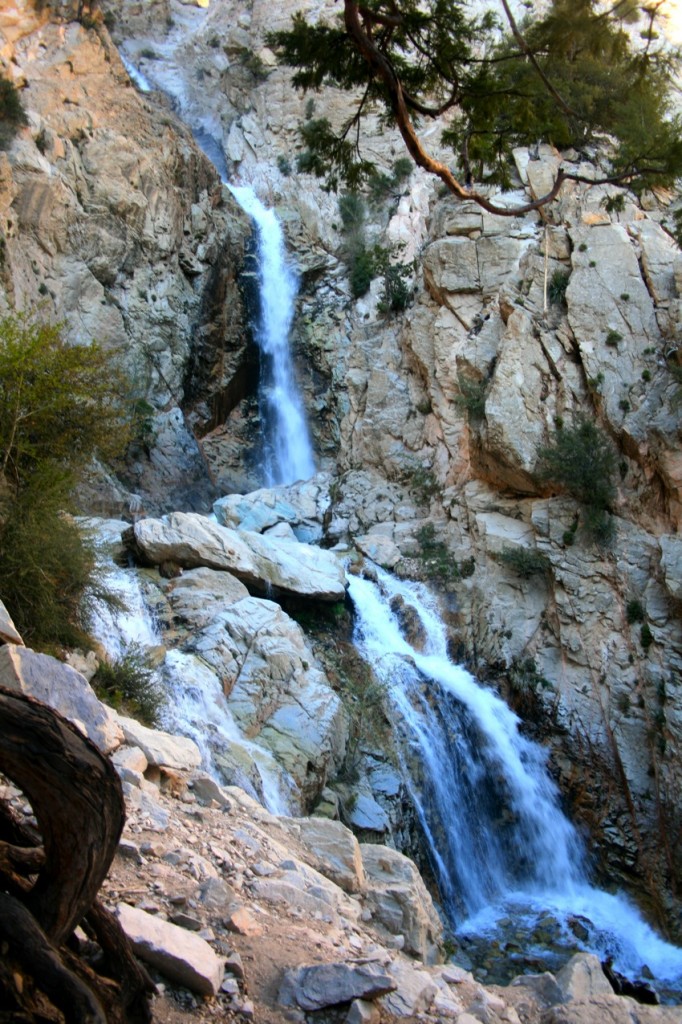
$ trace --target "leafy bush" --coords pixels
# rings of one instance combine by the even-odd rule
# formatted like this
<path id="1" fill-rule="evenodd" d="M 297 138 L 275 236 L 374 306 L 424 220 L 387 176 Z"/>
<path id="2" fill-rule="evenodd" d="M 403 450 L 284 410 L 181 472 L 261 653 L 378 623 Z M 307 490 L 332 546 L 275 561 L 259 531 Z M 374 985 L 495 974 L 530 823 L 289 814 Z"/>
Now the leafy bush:
<path id="1" fill-rule="evenodd" d="M 164 694 L 156 677 L 148 654 L 138 645 L 130 644 L 119 659 L 113 662 L 102 661 L 92 681 L 92 685 L 100 699 L 149 726 L 156 725 L 164 703 Z"/>
<path id="2" fill-rule="evenodd" d="M 605 343 L 608 347 L 612 347 L 617 348 L 619 342 L 623 340 L 623 335 L 619 332 L 615 330 L 609 330 L 607 334 L 605 339 Z"/>
<path id="3" fill-rule="evenodd" d="M 0 151 L 7 149 L 19 128 L 28 122 L 17 90 L 11 81 L 7 78 L 0 76 Z"/>
<path id="4" fill-rule="evenodd" d="M 645 621 L 641 626 L 640 635 L 640 641 L 645 653 L 653 643 L 653 635 L 649 626 Z"/>
<path id="5" fill-rule="evenodd" d="M 550 561 L 546 555 L 534 548 L 505 547 L 499 554 L 499 561 L 517 575 L 527 579 L 535 575 L 543 575 L 547 573 L 550 567 Z"/>
<path id="6" fill-rule="evenodd" d="M 419 546 L 419 556 L 428 577 L 444 583 L 460 577 L 457 565 L 444 542 L 437 538 L 434 524 L 429 522 L 420 528 L 415 536 Z"/>
<path id="7" fill-rule="evenodd" d="M 616 468 L 616 454 L 609 440 L 589 418 L 582 416 L 577 419 L 575 427 L 557 430 L 553 442 L 539 450 L 538 472 L 541 479 L 557 484 L 585 506 L 584 524 L 591 539 L 598 543 L 607 543 L 612 533 L 612 525 L 608 511 L 615 498 L 614 476 Z"/>
<path id="8" fill-rule="evenodd" d="M 93 550 L 72 520 L 63 513 L 71 507 L 71 492 L 79 473 L 97 451 L 110 458 L 123 449 L 129 435 L 120 375 L 108 355 L 95 346 L 66 346 L 58 326 L 45 325 L 19 314 L 0 319 L 0 594 L 22 634 L 35 646 L 82 642 L 81 604 L 87 593 L 101 591 Z"/>
<path id="9" fill-rule="evenodd" d="M 363 244 L 352 250 L 348 255 L 347 260 L 349 264 L 349 278 L 351 294 L 354 299 L 360 298 L 367 293 L 375 274 L 374 260 L 371 252 Z"/>
<path id="10" fill-rule="evenodd" d="M 60 511 L 68 504 L 69 478 L 53 465 L 48 465 L 36 471 L 13 499 L 4 506 L 0 524 L 0 594 L 24 640 L 32 646 L 51 648 L 55 645 L 79 646 L 84 643 L 83 602 L 86 593 L 99 593 L 101 586 L 94 550 L 74 521 Z"/>

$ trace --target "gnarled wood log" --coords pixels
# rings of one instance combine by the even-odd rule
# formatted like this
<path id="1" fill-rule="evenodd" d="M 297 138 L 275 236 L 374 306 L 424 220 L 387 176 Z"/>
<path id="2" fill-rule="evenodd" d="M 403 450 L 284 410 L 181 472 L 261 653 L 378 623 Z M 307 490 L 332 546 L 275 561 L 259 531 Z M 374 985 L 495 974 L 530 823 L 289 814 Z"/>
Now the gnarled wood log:
<path id="1" fill-rule="evenodd" d="M 47 1020 L 39 1001 L 45 998 L 62 1013 L 67 1024 L 143 1024 L 151 1019 L 148 996 L 155 988 L 135 957 L 117 922 L 95 899 L 115 853 L 124 823 L 125 811 L 120 781 L 110 761 L 74 726 L 53 710 L 28 696 L 0 687 L 0 772 L 19 786 L 34 810 L 40 837 L 0 801 L 0 946 L 14 972 L 0 972 L 0 1021 L 8 1003 L 16 1020 Z M 65 944 L 81 920 L 94 935 L 102 951 L 102 973 L 97 972 Z"/>

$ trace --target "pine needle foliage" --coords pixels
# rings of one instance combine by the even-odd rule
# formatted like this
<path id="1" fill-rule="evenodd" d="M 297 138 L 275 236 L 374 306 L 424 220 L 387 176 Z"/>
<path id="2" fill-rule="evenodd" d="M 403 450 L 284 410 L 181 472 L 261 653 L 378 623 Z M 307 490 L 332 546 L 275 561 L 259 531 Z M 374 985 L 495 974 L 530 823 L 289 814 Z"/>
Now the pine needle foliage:
<path id="1" fill-rule="evenodd" d="M 343 13 L 332 23 L 309 23 L 301 12 L 294 15 L 290 29 L 271 33 L 268 40 L 282 63 L 294 68 L 293 85 L 306 91 L 331 86 L 353 93 L 347 121 L 338 132 L 323 118 L 304 127 L 307 169 L 326 178 L 330 188 L 344 182 L 354 189 L 376 172 L 362 151 L 363 123 L 367 115 L 378 113 L 381 123 L 397 125 L 413 161 L 441 178 L 454 194 L 492 208 L 484 193 L 469 189 L 472 181 L 510 185 L 515 146 L 536 146 L 539 140 L 584 151 L 596 143 L 610 145 L 610 165 L 603 180 L 643 184 L 670 184 L 682 170 L 682 131 L 671 99 L 680 62 L 679 52 L 659 41 L 657 20 L 668 12 L 669 0 L 660 3 L 623 0 L 606 6 L 597 0 L 552 0 L 540 13 L 534 9 L 518 24 L 506 0 L 499 0 L 481 14 L 472 14 L 469 0 L 343 0 Z M 432 158 L 418 134 L 424 119 L 448 115 L 443 141 L 453 149 L 456 171 Z M 562 180 L 581 177 L 561 170 L 551 192 L 534 205 L 552 200 Z"/>

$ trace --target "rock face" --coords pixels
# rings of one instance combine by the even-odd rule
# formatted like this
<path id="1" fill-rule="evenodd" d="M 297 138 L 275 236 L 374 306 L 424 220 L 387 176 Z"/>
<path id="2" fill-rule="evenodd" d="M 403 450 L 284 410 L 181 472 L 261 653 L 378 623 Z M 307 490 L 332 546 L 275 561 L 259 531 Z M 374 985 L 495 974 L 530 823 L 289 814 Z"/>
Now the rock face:
<path id="1" fill-rule="evenodd" d="M 6 153 L 0 154 L 0 231 L 4 242 L 0 278 L 0 311 L 40 308 L 43 316 L 64 322 L 67 341 L 82 344 L 95 339 L 104 347 L 116 349 L 148 407 L 144 441 L 131 456 L 126 490 L 107 488 L 102 477 L 92 498 L 94 511 L 127 511 L 130 504 L 150 510 L 194 504 L 206 508 L 213 493 L 198 446 L 182 412 L 203 403 L 199 416 L 202 431 L 212 428 L 213 407 L 229 412 L 232 377 L 245 376 L 248 344 L 237 280 L 248 224 L 185 128 L 168 112 L 153 108 L 133 87 L 103 24 L 85 30 L 65 4 L 62 24 L 36 12 L 29 0 L 18 0 L 0 23 L 0 61 L 18 87 L 29 120 Z M 226 335 L 233 339 L 229 358 L 214 375 L 215 350 L 223 349 Z M 208 376 L 214 383 L 207 389 L 202 384 Z"/>

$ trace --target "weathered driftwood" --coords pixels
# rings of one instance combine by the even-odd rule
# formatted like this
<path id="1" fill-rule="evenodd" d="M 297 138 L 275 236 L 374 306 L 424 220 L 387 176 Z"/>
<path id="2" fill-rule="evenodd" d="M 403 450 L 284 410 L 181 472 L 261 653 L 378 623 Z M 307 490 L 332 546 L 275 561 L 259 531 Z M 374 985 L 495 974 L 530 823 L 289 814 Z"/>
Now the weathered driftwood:
<path id="1" fill-rule="evenodd" d="M 64 1020 L 69 1024 L 114 1024 L 150 1020 L 148 995 L 154 988 L 145 971 L 137 963 L 117 921 L 95 899 L 115 853 L 124 821 L 124 806 L 120 782 L 111 762 L 76 728 L 50 708 L 26 696 L 0 687 L 0 772 L 17 784 L 32 806 L 39 832 L 24 823 L 0 800 L 0 1010 L 0 1020 Z M 73 931 L 81 922 L 99 947 L 97 972 L 79 952 Z"/>

